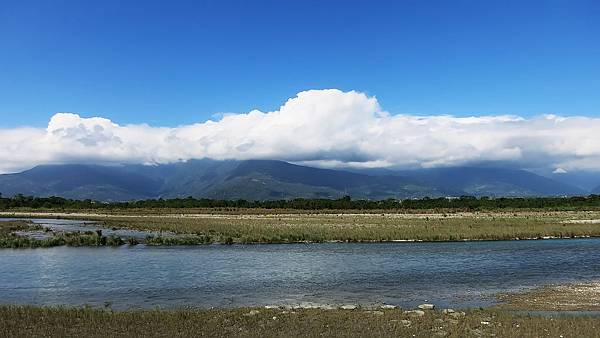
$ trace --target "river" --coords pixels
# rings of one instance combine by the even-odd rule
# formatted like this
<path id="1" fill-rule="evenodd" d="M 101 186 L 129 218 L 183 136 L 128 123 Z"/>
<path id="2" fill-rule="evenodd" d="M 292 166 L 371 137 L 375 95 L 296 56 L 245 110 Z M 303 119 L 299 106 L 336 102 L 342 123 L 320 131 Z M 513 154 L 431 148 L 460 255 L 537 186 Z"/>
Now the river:
<path id="1" fill-rule="evenodd" d="M 514 291 L 551 283 L 600 281 L 600 239 L 566 239 L 560 240 L 499 241 L 426 243 L 337 243 L 303 244 L 225 245 L 154 247 L 141 245 L 116 247 L 62 247 L 31 249 L 0 249 L 0 302 L 6 304 L 110 306 L 114 309 L 196 307 L 200 308 L 300 304 L 391 304 L 409 308 L 426 301 L 447 307 L 474 307 L 492 305 L 495 301 L 493 295 L 498 292 Z"/>

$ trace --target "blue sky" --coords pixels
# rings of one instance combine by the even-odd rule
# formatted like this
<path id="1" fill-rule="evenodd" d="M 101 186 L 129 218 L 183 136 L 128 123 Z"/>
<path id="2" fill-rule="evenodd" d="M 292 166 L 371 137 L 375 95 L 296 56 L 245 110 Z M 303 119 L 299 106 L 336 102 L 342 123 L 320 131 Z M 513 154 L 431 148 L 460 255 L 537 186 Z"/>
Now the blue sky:
<path id="1" fill-rule="evenodd" d="M 247 112 L 253 109 L 275 110 L 296 93 L 309 89 L 337 88 L 344 91 L 357 90 L 376 97 L 383 108 L 389 112 L 422 115 L 453 114 L 458 116 L 489 114 L 514 114 L 526 117 L 542 113 L 600 116 L 600 2 L 596 1 L 238 1 L 47 1 L 3 0 L 0 9 L 0 127 L 32 126 L 44 127 L 56 112 L 75 112 L 84 117 L 102 116 L 118 123 L 146 123 L 156 126 L 174 126 L 203 121 L 220 112 Z"/>

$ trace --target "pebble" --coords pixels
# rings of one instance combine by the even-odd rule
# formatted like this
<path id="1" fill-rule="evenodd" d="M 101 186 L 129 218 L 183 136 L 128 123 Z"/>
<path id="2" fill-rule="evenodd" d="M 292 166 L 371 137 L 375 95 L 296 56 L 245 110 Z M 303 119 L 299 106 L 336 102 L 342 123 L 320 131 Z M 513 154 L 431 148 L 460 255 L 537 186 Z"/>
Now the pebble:
<path id="1" fill-rule="evenodd" d="M 345 310 L 354 310 L 358 308 L 356 305 L 344 305 L 340 307 L 340 309 Z"/>
<path id="2" fill-rule="evenodd" d="M 325 310 L 332 310 L 336 309 L 336 307 L 332 305 L 326 304 L 327 305 L 323 305 L 319 306 L 320 309 Z"/>
<path id="3" fill-rule="evenodd" d="M 419 309 L 424 310 L 432 310 L 436 307 L 435 306 L 434 304 L 422 304 L 418 306 Z"/>
<path id="4" fill-rule="evenodd" d="M 411 321 L 409 320 L 404 320 L 406 319 L 402 320 L 401 319 L 400 323 L 405 326 L 409 326 L 411 325 Z"/>
<path id="5" fill-rule="evenodd" d="M 398 307 L 399 306 L 385 304 L 383 305 L 381 305 L 380 308 L 383 309 L 397 309 Z"/>

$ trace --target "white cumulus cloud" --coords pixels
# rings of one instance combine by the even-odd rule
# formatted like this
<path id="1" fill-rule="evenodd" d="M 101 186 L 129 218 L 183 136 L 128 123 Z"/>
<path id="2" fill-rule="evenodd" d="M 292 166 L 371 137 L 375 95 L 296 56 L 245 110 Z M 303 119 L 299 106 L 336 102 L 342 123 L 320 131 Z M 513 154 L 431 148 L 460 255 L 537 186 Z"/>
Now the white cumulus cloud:
<path id="1" fill-rule="evenodd" d="M 122 125 L 101 117 L 83 118 L 76 114 L 60 113 L 54 115 L 46 128 L 26 128 L 0 129 L 0 172 L 15 172 L 38 164 L 57 163 L 164 163 L 200 158 L 229 159 L 276 159 L 327 166 L 384 167 L 428 167 L 460 165 L 493 161 L 508 162 L 524 168 L 560 168 L 565 171 L 578 170 L 600 170 L 600 118 L 545 115 L 527 119 L 516 116 L 484 116 L 464 117 L 442 116 L 418 116 L 388 113 L 381 108 L 376 98 L 354 91 L 347 92 L 331 89 L 303 91 L 284 103 L 278 110 L 270 112 L 253 111 L 241 114 L 224 114 L 221 119 L 172 128 L 137 125 Z"/>

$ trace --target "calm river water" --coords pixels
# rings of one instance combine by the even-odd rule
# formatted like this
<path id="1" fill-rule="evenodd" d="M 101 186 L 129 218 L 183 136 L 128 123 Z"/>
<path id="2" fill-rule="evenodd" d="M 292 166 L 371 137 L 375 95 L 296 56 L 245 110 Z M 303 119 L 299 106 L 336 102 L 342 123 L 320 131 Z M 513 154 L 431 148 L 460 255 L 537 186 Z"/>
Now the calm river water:
<path id="1" fill-rule="evenodd" d="M 167 247 L 125 246 L 117 248 L 80 248 L 62 247 L 35 249 L 0 249 L 0 303 L 50 305 L 58 304 L 103 306 L 109 302 L 114 309 L 193 306 L 207 308 L 311 302 L 321 304 L 357 304 L 368 305 L 382 303 L 411 307 L 426 301 L 453 307 L 484 306 L 493 303 L 492 294 L 550 283 L 600 281 L 600 239 L 432 243 L 349 244 L 345 243 L 261 245 L 216 245 L 185 247 Z"/>

